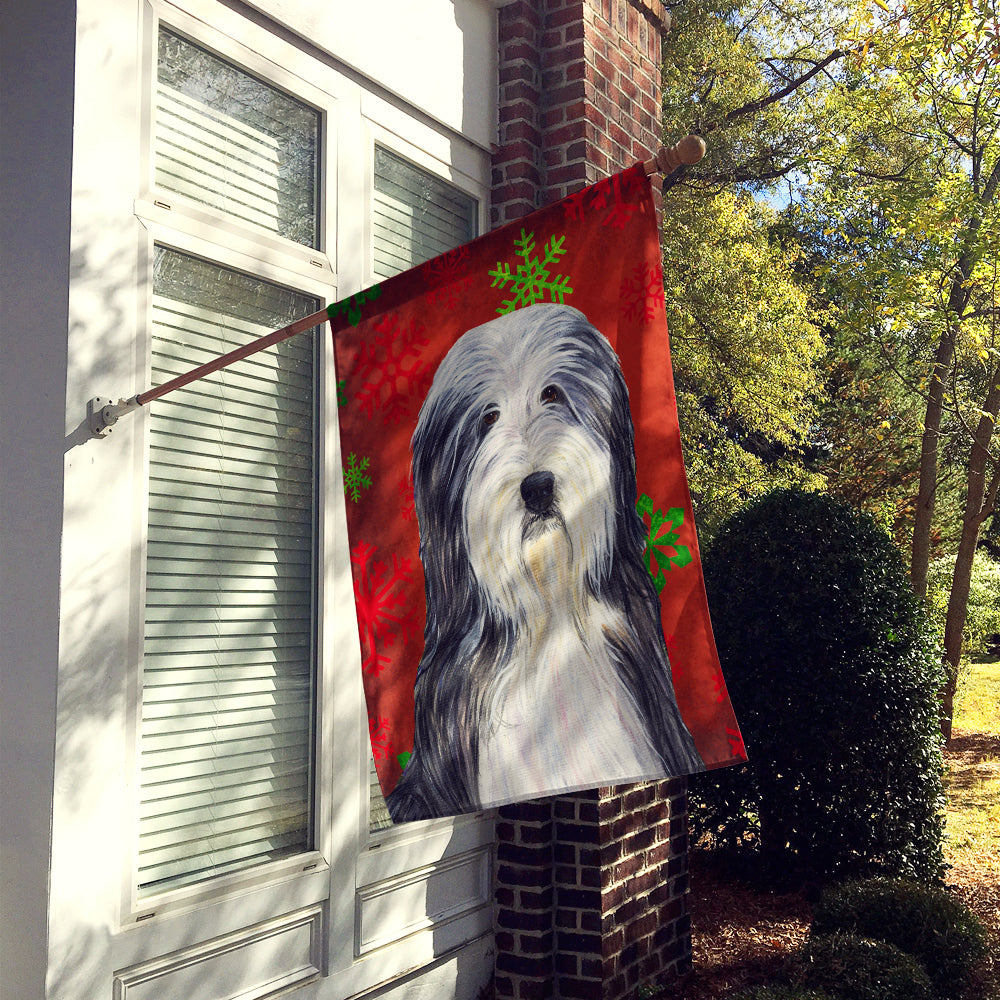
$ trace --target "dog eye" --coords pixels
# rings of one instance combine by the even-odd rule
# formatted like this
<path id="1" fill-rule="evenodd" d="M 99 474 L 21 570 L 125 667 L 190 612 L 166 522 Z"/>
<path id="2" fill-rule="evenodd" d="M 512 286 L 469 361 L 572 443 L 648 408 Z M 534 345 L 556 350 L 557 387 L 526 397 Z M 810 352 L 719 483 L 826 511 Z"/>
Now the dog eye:
<path id="1" fill-rule="evenodd" d="M 488 429 L 498 421 L 499 417 L 499 410 L 493 409 L 487 411 L 482 415 L 481 422 L 483 427 Z"/>
<path id="2" fill-rule="evenodd" d="M 550 404 L 564 401 L 564 395 L 557 385 L 551 384 L 543 389 L 541 395 L 541 402 L 545 404 Z"/>

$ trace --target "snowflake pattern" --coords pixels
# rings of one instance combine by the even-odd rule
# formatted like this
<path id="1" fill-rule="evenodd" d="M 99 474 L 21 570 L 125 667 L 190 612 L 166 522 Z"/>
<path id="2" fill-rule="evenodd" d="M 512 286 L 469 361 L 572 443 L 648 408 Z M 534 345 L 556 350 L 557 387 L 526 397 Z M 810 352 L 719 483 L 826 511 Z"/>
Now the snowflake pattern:
<path id="1" fill-rule="evenodd" d="M 743 739 L 738 729 L 726 725 L 726 732 L 732 755 L 746 761 L 748 756 Z"/>
<path id="2" fill-rule="evenodd" d="M 387 716 L 369 716 L 369 730 L 370 740 L 373 756 L 376 762 L 388 760 L 391 754 L 390 729 L 390 721 Z"/>
<path id="3" fill-rule="evenodd" d="M 623 230 L 638 206 L 626 200 L 637 179 L 635 173 L 625 173 L 606 178 L 592 188 L 591 208 L 598 211 L 609 210 L 601 225 Z"/>
<path id="4" fill-rule="evenodd" d="M 399 482 L 397 489 L 400 505 L 400 516 L 402 520 L 407 522 L 415 520 L 415 511 L 414 488 L 411 477 L 408 475 Z"/>
<path id="5" fill-rule="evenodd" d="M 354 593 L 362 653 L 362 668 L 365 675 L 378 676 L 389 663 L 391 658 L 382 650 L 392 647 L 398 634 L 408 638 L 416 627 L 416 614 L 412 608 L 407 610 L 404 605 L 413 577 L 412 560 L 393 555 L 391 572 L 384 562 L 370 562 L 377 548 L 370 543 L 360 542 L 351 549 L 351 560 L 354 567 Z"/>
<path id="6" fill-rule="evenodd" d="M 367 303 L 375 300 L 381 295 L 382 289 L 380 285 L 375 285 L 337 302 L 330 304 L 327 308 L 327 315 L 332 322 L 339 316 L 345 316 L 350 326 L 357 327 L 361 320 L 364 308 Z"/>
<path id="7" fill-rule="evenodd" d="M 397 314 L 389 314 L 375 323 L 376 334 L 372 341 L 362 344 L 352 374 L 352 381 L 364 380 L 356 395 L 356 402 L 369 419 L 373 419 L 375 410 L 381 410 L 384 424 L 397 423 L 416 412 L 429 387 L 432 376 L 421 356 L 428 343 L 424 328 L 414 321 L 403 326 Z"/>
<path id="8" fill-rule="evenodd" d="M 653 503 L 649 496 L 641 494 L 636 506 L 637 511 L 644 519 L 649 518 L 648 530 L 644 554 L 649 572 L 655 583 L 658 593 L 662 593 L 666 585 L 666 571 L 683 568 L 691 563 L 693 559 L 689 547 L 679 544 L 679 530 L 684 524 L 684 510 L 678 507 L 670 508 L 665 514 L 659 510 L 654 510 Z"/>
<path id="9" fill-rule="evenodd" d="M 343 470 L 345 494 L 356 503 L 360 501 L 362 489 L 370 489 L 372 482 L 371 478 L 364 474 L 370 464 L 370 458 L 362 457 L 359 461 L 353 452 L 348 455 L 347 464 Z"/>
<path id="10" fill-rule="evenodd" d="M 643 262 L 634 268 L 631 277 L 624 277 L 620 289 L 619 300 L 624 309 L 625 317 L 630 320 L 653 320 L 664 303 L 663 270 L 659 264 Z"/>
<path id="11" fill-rule="evenodd" d="M 529 306 L 544 299 L 547 293 L 551 302 L 563 303 L 565 295 L 572 294 L 573 288 L 568 285 L 568 276 L 558 275 L 550 279 L 549 266 L 554 264 L 567 252 L 563 245 L 565 238 L 552 236 L 545 244 L 542 258 L 532 255 L 535 248 L 534 233 L 529 233 L 522 229 L 520 238 L 514 239 L 515 249 L 514 254 L 522 260 L 513 273 L 508 262 L 497 262 L 495 269 L 489 271 L 493 287 L 504 289 L 510 284 L 513 297 L 505 301 L 496 310 L 501 316 L 523 306 Z"/>

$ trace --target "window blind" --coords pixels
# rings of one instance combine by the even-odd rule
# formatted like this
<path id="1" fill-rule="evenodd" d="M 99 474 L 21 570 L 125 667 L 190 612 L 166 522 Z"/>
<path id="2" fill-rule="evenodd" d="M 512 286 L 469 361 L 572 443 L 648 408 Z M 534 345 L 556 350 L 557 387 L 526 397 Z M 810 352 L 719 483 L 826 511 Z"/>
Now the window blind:
<path id="1" fill-rule="evenodd" d="M 374 161 L 373 236 L 374 272 L 379 279 L 384 279 L 411 268 L 472 239 L 477 235 L 478 217 L 476 200 L 458 188 L 417 167 L 383 147 L 376 145 Z M 383 797 L 372 756 L 369 762 L 370 788 L 370 830 L 375 831 L 393 825 Z"/>
<path id="2" fill-rule="evenodd" d="M 149 504 L 140 750 L 140 809 L 138 863 L 140 895 L 196 882 L 311 848 L 314 704 L 315 414 L 315 331 L 295 337 L 175 392 L 150 407 Z M 156 384 L 319 308 L 311 297 L 165 248 L 155 248 L 151 379 Z"/>
<path id="3" fill-rule="evenodd" d="M 318 245 L 317 184 L 320 116 L 317 111 L 161 26 L 156 94 L 154 140 L 155 183 L 159 189 L 176 193 L 221 211 L 240 221 L 314 248 Z"/>
<path id="4" fill-rule="evenodd" d="M 376 145 L 373 214 L 374 272 L 381 280 L 404 271 L 466 242 L 477 235 L 477 201 L 456 187 L 415 166 L 384 148 Z"/>

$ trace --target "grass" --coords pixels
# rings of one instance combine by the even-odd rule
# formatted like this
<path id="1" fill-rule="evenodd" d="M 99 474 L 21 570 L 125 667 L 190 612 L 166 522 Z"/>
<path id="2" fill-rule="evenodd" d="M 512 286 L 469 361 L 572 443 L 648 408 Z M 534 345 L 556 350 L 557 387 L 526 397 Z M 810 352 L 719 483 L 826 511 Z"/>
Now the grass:
<path id="1" fill-rule="evenodd" d="M 952 739 L 948 746 L 949 768 L 946 784 L 948 802 L 946 855 L 950 864 L 959 866 L 972 861 L 995 869 L 1000 879 L 1000 662 L 974 664 L 963 675 L 957 695 Z"/>

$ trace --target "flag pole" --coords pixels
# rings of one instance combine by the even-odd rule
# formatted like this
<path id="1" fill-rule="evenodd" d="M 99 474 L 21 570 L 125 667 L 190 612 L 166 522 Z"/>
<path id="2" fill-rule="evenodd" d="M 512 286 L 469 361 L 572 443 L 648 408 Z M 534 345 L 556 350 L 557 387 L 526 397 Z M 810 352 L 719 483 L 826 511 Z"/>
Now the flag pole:
<path id="1" fill-rule="evenodd" d="M 117 402 L 97 395 L 87 402 L 88 424 L 94 437 L 106 437 L 120 417 L 179 388 L 314 327 L 334 317 L 342 303 L 335 303 L 197 367 L 158 386 L 146 390 L 126 399 L 120 398 Z M 683 165 L 693 165 L 701 160 L 706 150 L 705 140 L 695 135 L 689 135 L 670 147 L 660 147 L 655 157 L 643 163 L 646 176 L 659 173 L 665 176 Z"/>

